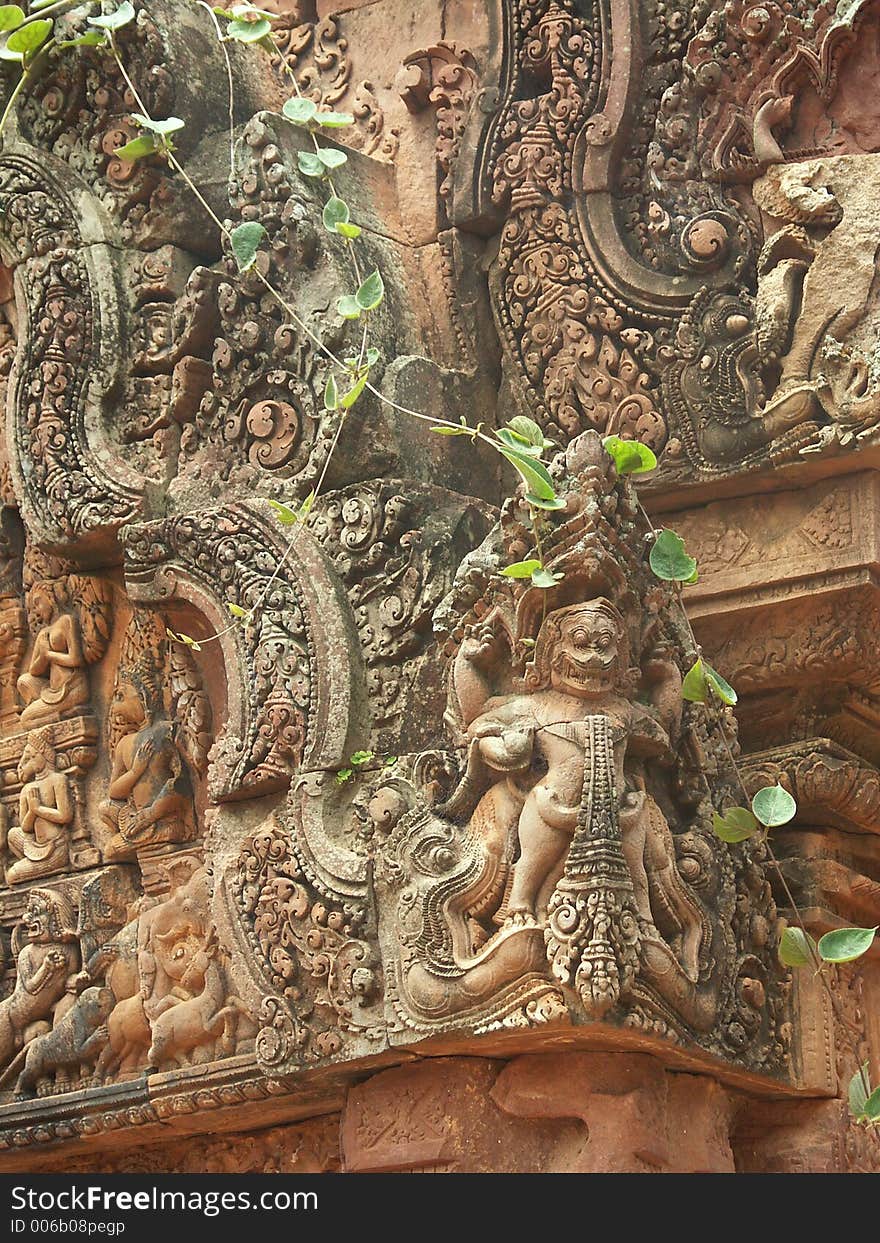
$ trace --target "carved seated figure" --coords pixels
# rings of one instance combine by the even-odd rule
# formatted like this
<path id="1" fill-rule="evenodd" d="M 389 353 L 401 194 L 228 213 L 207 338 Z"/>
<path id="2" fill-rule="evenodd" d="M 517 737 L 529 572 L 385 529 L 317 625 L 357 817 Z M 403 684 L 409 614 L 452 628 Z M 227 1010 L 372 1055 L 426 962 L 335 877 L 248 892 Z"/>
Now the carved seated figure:
<path id="1" fill-rule="evenodd" d="M 64 867 L 68 860 L 68 830 L 73 821 L 73 807 L 67 777 L 57 771 L 54 751 L 46 736 L 39 732 L 29 734 L 18 768 L 18 776 L 22 783 L 20 798 L 20 825 L 9 829 L 7 843 L 10 853 L 17 858 L 6 871 L 7 884 L 15 884 L 47 875 Z"/>
<path id="2" fill-rule="evenodd" d="M 107 860 L 129 858 L 142 846 L 190 841 L 195 835 L 195 819 L 188 773 L 174 737 L 172 724 L 157 711 L 155 706 L 161 702 L 161 695 L 152 671 L 142 670 L 120 679 L 111 708 L 111 724 L 121 735 L 114 749 L 108 800 L 100 806 L 101 818 L 114 834 L 103 852 Z"/>
<path id="3" fill-rule="evenodd" d="M 17 955 L 17 977 L 13 993 L 0 1003 L 0 1067 L 5 1067 L 30 1040 L 50 1030 L 55 1007 L 65 998 L 70 978 L 77 970 L 79 956 L 73 911 L 64 896 L 47 889 L 35 889 L 30 892 L 24 916 L 13 934 L 13 949 Z"/>
<path id="4" fill-rule="evenodd" d="M 30 623 L 39 627 L 26 671 L 18 679 L 18 690 L 24 705 L 21 715 L 22 727 L 31 728 L 69 716 L 89 702 L 89 691 L 85 657 L 78 622 L 72 614 L 62 610 L 67 601 L 65 586 L 61 580 L 35 583 L 28 594 L 28 606 Z"/>

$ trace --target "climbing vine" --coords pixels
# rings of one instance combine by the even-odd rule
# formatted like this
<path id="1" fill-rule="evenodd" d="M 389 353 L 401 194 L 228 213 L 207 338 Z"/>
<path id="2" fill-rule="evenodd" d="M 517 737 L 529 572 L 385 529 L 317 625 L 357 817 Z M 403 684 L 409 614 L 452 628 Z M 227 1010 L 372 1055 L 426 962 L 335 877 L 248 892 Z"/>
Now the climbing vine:
<path id="1" fill-rule="evenodd" d="M 138 107 L 130 119 L 140 132 L 114 152 L 123 160 L 159 159 L 178 175 L 209 216 L 241 273 L 252 272 L 293 323 L 330 364 L 322 398 L 325 411 L 337 415 L 337 427 L 314 490 L 298 505 L 269 500 L 279 525 L 291 532 L 286 549 L 255 603 L 246 610 L 236 600 L 227 601 L 231 624 L 198 641 L 185 633 L 169 631 L 171 639 L 197 650 L 238 625 L 254 625 L 272 584 L 295 549 L 299 533 L 307 527 L 348 413 L 366 393 L 397 412 L 426 424 L 430 433 L 486 444 L 513 468 L 524 493 L 534 539 L 533 554 L 500 570 L 502 575 L 547 591 L 563 577 L 545 567 L 541 539 L 543 515 L 564 508 L 545 460 L 554 445 L 535 421 L 519 415 L 495 430 L 436 417 L 394 402 L 370 380 L 381 354 L 370 338 L 373 317 L 385 298 L 385 284 L 379 269 L 365 270 L 357 245 L 362 231 L 333 177 L 348 160 L 344 150 L 332 144 L 333 135 L 354 123 L 352 114 L 323 108 L 303 95 L 293 66 L 273 36 L 272 14 L 243 3 L 227 10 L 196 0 L 223 51 L 228 76 L 229 182 L 236 180 L 233 76 L 228 48 L 233 43 L 263 49 L 279 59 L 293 94 L 282 106 L 280 117 L 307 136 L 310 148 L 297 153 L 298 172 L 326 191 L 320 218 L 326 231 L 344 242 L 351 266 L 351 284 L 335 297 L 336 314 L 357 328 L 358 344 L 351 356 L 342 358 L 301 318 L 257 262 L 268 233 L 259 221 L 245 221 L 232 228 L 221 220 L 179 158 L 175 140 L 186 127 L 184 118 L 152 116 L 128 71 L 116 34 L 137 17 L 129 0 L 106 12 L 98 12 L 98 0 L 84 6 L 75 0 L 32 0 L 27 13 L 17 4 L 0 5 L 0 58 L 18 65 L 19 72 L 0 118 L 0 141 L 19 98 L 53 54 L 80 48 L 112 58 Z M 777 952 L 782 963 L 793 968 L 812 968 L 820 974 L 833 1006 L 836 1000 L 824 973 L 826 966 L 854 962 L 872 948 L 877 928 L 838 928 L 815 940 L 807 930 L 770 840 L 771 831 L 792 821 L 798 809 L 794 798 L 781 784 L 761 788 L 750 798 L 726 734 L 722 731 L 729 762 L 743 793 L 743 803 L 713 814 L 714 833 L 733 848 L 752 837 L 762 839 L 797 922 L 784 930 Z M 688 702 L 735 707 L 737 692 L 701 653 L 683 601 L 683 588 L 698 581 L 698 565 L 675 530 L 656 529 L 640 503 L 639 510 L 650 543 L 649 564 L 656 578 L 673 586 L 692 649 L 693 662 L 682 681 L 682 696 Z M 658 466 L 650 447 L 610 435 L 602 441 L 620 477 L 646 475 Z M 858 1067 L 849 1086 L 849 1106 L 857 1122 L 880 1128 L 880 1087 L 872 1088 L 866 1063 Z M 394 757 L 379 757 L 369 751 L 357 751 L 336 775 L 341 785 L 364 771 L 394 764 Z M 71 39 L 56 38 L 55 19 L 75 8 L 95 9 L 86 15 L 87 30 Z"/>

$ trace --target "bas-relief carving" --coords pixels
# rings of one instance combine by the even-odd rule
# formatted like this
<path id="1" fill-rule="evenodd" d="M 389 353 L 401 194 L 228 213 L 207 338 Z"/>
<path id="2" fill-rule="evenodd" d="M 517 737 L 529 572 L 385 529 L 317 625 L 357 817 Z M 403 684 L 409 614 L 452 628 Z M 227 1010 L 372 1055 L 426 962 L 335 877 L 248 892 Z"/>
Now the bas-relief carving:
<path id="1" fill-rule="evenodd" d="M 516 501 L 507 504 L 499 527 L 463 562 L 451 593 L 435 612 L 435 629 L 446 638 L 450 672 L 446 716 L 448 739 L 419 754 L 402 755 L 350 792 L 327 774 L 301 775 L 285 809 L 250 836 L 222 882 L 222 923 L 249 973 L 252 1008 L 263 991 L 256 1049 L 262 1064 L 277 1071 L 409 1042 L 418 1035 L 601 1021 L 674 1042 L 705 1047 L 747 1067 L 781 1073 L 789 1040 L 785 979 L 771 952 L 777 921 L 760 849 L 731 858 L 710 832 L 713 799 L 724 799 L 728 780 L 721 730 L 731 727 L 720 715 L 680 706 L 684 635 L 668 597 L 648 573 L 632 495 L 605 466 L 597 438 L 584 437 L 568 450 L 565 514 L 547 524 L 544 562 L 565 578 L 550 594 L 505 583 L 496 572 L 528 538 Z"/>
<path id="2" fill-rule="evenodd" d="M 722 154 L 720 178 L 676 169 L 676 153 L 657 154 L 681 120 L 681 58 L 697 66 L 712 32 L 684 41 L 665 16 L 658 29 L 670 52 L 643 66 L 643 15 L 630 8 L 511 2 L 500 99 L 481 87 L 495 71 L 484 42 L 438 33 L 404 54 L 393 86 L 357 85 L 342 21 L 291 14 L 286 47 L 316 100 L 357 113 L 351 144 L 364 185 L 363 218 L 388 284 L 387 356 L 421 348 L 423 333 L 396 224 L 389 188 L 418 139 L 437 161 L 438 271 L 426 287 L 471 295 L 484 259 L 475 235 L 500 230 L 491 286 L 506 359 L 502 407 L 516 401 L 566 446 L 565 512 L 547 518 L 545 562 L 566 576 L 549 594 L 501 580 L 497 570 L 532 546 L 521 504 L 510 501 L 490 535 L 486 505 L 460 492 L 494 490 L 451 469 L 459 444 L 447 441 L 411 479 L 399 429 L 368 416 L 376 448 L 358 426 L 282 573 L 283 537 L 263 497 L 301 498 L 314 486 L 339 425 L 321 406 L 322 360 L 236 267 L 160 167 L 112 159 L 129 107 L 110 66 L 79 75 L 63 55 L 21 114 L 18 155 L 8 158 L 5 245 L 20 291 L 7 336 L 15 339 L 13 476 L 30 542 L 23 572 L 3 573 L 0 717 L 20 736 L 0 741 L 8 825 L 0 906 L 14 949 L 0 1011 L 0 1085 L 18 1144 L 83 1135 L 284 1092 L 312 1069 L 398 1053 L 429 1036 L 463 1042 L 494 1031 L 620 1030 L 662 1054 L 673 1047 L 785 1085 L 796 1075 L 787 980 L 773 956 L 780 925 L 761 847 L 724 848 L 711 833 L 711 810 L 736 799 L 725 757 L 726 714 L 680 703 L 680 678 L 693 656 L 669 595 L 648 574 L 633 499 L 583 429 L 637 435 L 663 451 L 663 471 L 686 478 L 779 461 L 869 428 L 873 379 L 862 363 L 874 309 L 850 284 L 846 323 L 822 324 L 822 272 L 836 235 L 808 192 L 833 196 L 840 240 L 873 237 L 858 183 L 865 155 L 786 144 L 787 123 L 846 130 L 846 41 L 817 103 L 745 110 L 752 163 Z M 308 322 L 328 305 L 338 258 L 313 226 L 314 189 L 295 173 L 296 139 L 267 112 L 283 97 L 268 69 L 237 118 L 241 177 L 232 189 L 231 217 L 265 222 L 267 269 Z M 144 50 L 134 57 L 156 110 L 185 112 L 186 75 L 163 68 L 165 5 L 138 20 Z M 454 311 L 463 372 L 484 370 L 496 347 L 471 303 Z M 104 320 L 112 303 L 131 343 L 113 377 L 85 383 L 113 340 Z M 699 98 L 679 128 L 700 160 L 715 139 Z M 87 1103 L 37 1126 L 32 1097 L 51 1109 L 76 1087 Z M 225 634 L 199 653 L 167 639 L 165 629 Z M 334 777 L 356 748 L 375 757 L 350 785 Z M 93 196 L 91 233 L 78 236 L 71 194 Z M 35 313 L 48 280 L 60 300 L 52 324 Z M 631 57 L 610 54 L 621 21 L 632 28 Z M 229 628 L 228 601 L 254 611 L 247 624 Z M 344 349 L 344 325 L 330 325 L 330 346 Z M 200 42 L 208 76 L 223 63 Z M 52 481 L 66 474 L 76 485 L 63 497 Z"/>

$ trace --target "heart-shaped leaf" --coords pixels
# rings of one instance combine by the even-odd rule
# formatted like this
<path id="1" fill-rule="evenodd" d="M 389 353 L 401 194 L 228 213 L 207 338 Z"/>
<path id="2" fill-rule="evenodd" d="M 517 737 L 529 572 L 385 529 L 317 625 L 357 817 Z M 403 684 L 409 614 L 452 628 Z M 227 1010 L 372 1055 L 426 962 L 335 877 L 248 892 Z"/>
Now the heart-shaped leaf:
<path id="1" fill-rule="evenodd" d="M 86 18 L 90 24 L 101 29 L 113 31 L 120 29 L 135 19 L 135 11 L 129 0 L 122 0 L 122 2 L 114 12 Z"/>
<path id="2" fill-rule="evenodd" d="M 343 295 L 338 298 L 336 304 L 337 313 L 345 319 L 358 319 L 361 313 L 361 308 L 358 303 L 356 297 L 352 295 Z"/>
<path id="3" fill-rule="evenodd" d="M 85 33 L 71 40 L 65 40 L 58 42 L 57 47 L 61 49 L 72 47 L 85 46 L 92 47 L 103 46 L 107 44 L 107 34 L 105 31 L 93 30 Z"/>
<path id="4" fill-rule="evenodd" d="M 324 167 L 331 170 L 340 167 L 347 162 L 347 156 L 345 152 L 335 148 L 318 148 L 316 153 L 318 158 Z"/>
<path id="5" fill-rule="evenodd" d="M 849 1083 L 848 1092 L 848 1097 L 850 1109 L 854 1118 L 860 1119 L 864 1116 L 865 1108 L 870 1092 L 869 1064 L 866 1060 L 853 1075 Z"/>
<path id="6" fill-rule="evenodd" d="M 760 823 L 767 827 L 776 827 L 787 823 L 796 815 L 797 807 L 795 799 L 780 784 L 761 788 L 752 798 L 752 810 Z"/>
<path id="7" fill-rule="evenodd" d="M 324 226 L 331 232 L 336 232 L 339 224 L 348 222 L 350 214 L 349 208 L 345 201 L 335 196 L 329 199 L 325 205 L 322 216 Z"/>
<path id="8" fill-rule="evenodd" d="M 374 270 L 361 284 L 355 296 L 358 306 L 364 311 L 371 311 L 380 305 L 384 296 L 384 282 L 378 270 Z"/>
<path id="9" fill-rule="evenodd" d="M 870 949 L 877 931 L 877 927 L 869 929 L 857 928 L 840 928 L 827 933 L 818 941 L 818 952 L 823 961 L 831 963 L 844 963 L 852 961 L 860 957 Z"/>
<path id="10" fill-rule="evenodd" d="M 155 154 L 159 147 L 159 141 L 156 135 L 148 133 L 139 136 L 120 147 L 114 150 L 114 154 L 124 160 L 132 162 L 144 157 Z"/>
<path id="11" fill-rule="evenodd" d="M 635 440 L 625 440 L 615 435 L 603 438 L 603 446 L 612 458 L 618 475 L 624 475 L 645 473 L 656 468 L 657 460 L 651 449 Z"/>
<path id="12" fill-rule="evenodd" d="M 22 9 L 16 5 L 2 5 L 0 8 L 0 32 L 11 31 L 16 29 L 25 20 L 25 15 Z"/>
<path id="13" fill-rule="evenodd" d="M 507 427 L 523 441 L 533 446 L 541 452 L 554 448 L 554 443 L 545 437 L 542 428 L 533 420 L 525 416 L 516 416 L 508 421 Z"/>
<path id="14" fill-rule="evenodd" d="M 708 696 L 708 683 L 706 675 L 706 667 L 701 657 L 694 664 L 688 671 L 683 680 L 681 692 L 684 699 L 690 702 L 701 703 L 707 702 Z"/>
<path id="15" fill-rule="evenodd" d="M 319 178 L 325 176 L 326 172 L 326 168 L 322 162 L 314 152 L 301 151 L 297 153 L 297 160 L 299 171 L 304 175 L 313 178 Z"/>
<path id="16" fill-rule="evenodd" d="M 234 618 L 242 619 L 249 617 L 249 612 L 237 604 L 231 601 L 227 601 L 227 609 Z"/>
<path id="17" fill-rule="evenodd" d="M 723 815 L 713 812 L 713 830 L 720 839 L 728 843 L 735 844 L 748 839 L 758 830 L 759 826 L 758 822 L 754 816 L 747 808 L 736 806 L 727 810 Z"/>
<path id="18" fill-rule="evenodd" d="M 262 17 L 255 20 L 244 20 L 236 18 L 228 23 L 226 33 L 229 38 L 244 43 L 252 43 L 257 42 L 269 35 L 271 28 L 270 21 Z"/>
<path id="19" fill-rule="evenodd" d="M 355 239 L 361 235 L 362 231 L 361 227 L 348 221 L 338 224 L 336 230 L 339 234 L 347 239 Z"/>
<path id="20" fill-rule="evenodd" d="M 266 234 L 266 229 L 261 223 L 254 221 L 248 221 L 239 225 L 231 231 L 230 239 L 232 250 L 240 272 L 244 272 L 250 269 L 254 264 L 258 249 Z"/>
<path id="21" fill-rule="evenodd" d="M 649 560 L 652 571 L 660 580 L 685 583 L 696 580 L 697 562 L 685 552 L 684 542 L 678 534 L 670 529 L 663 529 L 657 537 L 651 549 Z"/>
<path id="22" fill-rule="evenodd" d="M 514 563 L 501 570 L 502 575 L 510 578 L 519 579 L 531 578 L 534 572 L 542 569 L 542 562 L 537 559 L 529 559 Z"/>
<path id="23" fill-rule="evenodd" d="M 816 943 L 800 927 L 790 926 L 784 930 L 777 951 L 780 962 L 787 966 L 796 967 L 809 965 L 814 959 L 816 951 Z"/>
<path id="24" fill-rule="evenodd" d="M 562 510 L 566 508 L 566 501 L 558 496 L 551 499 L 544 499 L 528 491 L 525 497 L 526 502 L 534 508 L 550 511 Z"/>
<path id="25" fill-rule="evenodd" d="M 544 589 L 548 589 L 554 587 L 565 576 L 561 573 L 555 573 L 547 570 L 542 567 L 533 572 L 531 576 L 531 582 L 533 587 Z"/>
<path id="26" fill-rule="evenodd" d="M 141 113 L 133 113 L 132 118 L 139 127 L 162 136 L 179 131 L 184 127 L 185 123 L 182 119 L 173 116 L 163 120 L 156 120 Z"/>
<path id="27" fill-rule="evenodd" d="M 704 661 L 704 670 L 706 682 L 710 690 L 727 706 L 734 706 L 737 702 L 738 697 L 732 686 L 708 663 Z"/>
<path id="28" fill-rule="evenodd" d="M 282 112 L 285 117 L 296 125 L 307 126 L 317 114 L 317 105 L 310 99 L 297 97 L 286 100 L 282 107 Z"/>
<path id="29" fill-rule="evenodd" d="M 367 368 L 364 372 L 348 391 L 340 398 L 339 405 L 344 409 L 348 409 L 352 407 L 358 399 L 363 391 L 367 383 L 369 373 Z"/>
<path id="30" fill-rule="evenodd" d="M 11 53 L 19 54 L 24 60 L 30 57 L 48 40 L 53 28 L 53 22 L 48 19 L 40 19 L 15 29 L 6 42 L 6 49 Z"/>
<path id="31" fill-rule="evenodd" d="M 337 409 L 339 400 L 338 395 L 338 390 L 335 377 L 331 371 L 327 378 L 324 391 L 324 407 L 329 411 L 333 411 Z"/>
<path id="32" fill-rule="evenodd" d="M 552 501 L 556 499 L 556 494 L 553 482 L 545 466 L 539 461 L 528 454 L 501 444 L 495 444 L 498 450 L 515 468 L 527 486 L 528 491 L 542 500 Z"/>
<path id="33" fill-rule="evenodd" d="M 274 499 L 269 499 L 268 504 L 275 512 L 277 519 L 281 526 L 285 527 L 294 525 L 298 520 L 298 513 L 290 507 Z"/>
<path id="34" fill-rule="evenodd" d="M 348 126 L 354 123 L 354 117 L 351 113 L 330 111 L 320 113 L 316 118 L 321 126 L 331 128 L 339 128 Z"/>
<path id="35" fill-rule="evenodd" d="M 877 1088 L 870 1094 L 865 1103 L 863 1110 L 863 1116 L 867 1121 L 876 1122 L 880 1117 L 880 1088 Z"/>

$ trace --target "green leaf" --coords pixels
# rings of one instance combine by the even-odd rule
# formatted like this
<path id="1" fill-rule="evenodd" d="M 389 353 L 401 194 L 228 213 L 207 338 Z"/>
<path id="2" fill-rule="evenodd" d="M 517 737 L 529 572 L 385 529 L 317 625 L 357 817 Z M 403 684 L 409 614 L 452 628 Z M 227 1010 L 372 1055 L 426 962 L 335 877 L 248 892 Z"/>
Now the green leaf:
<path id="1" fill-rule="evenodd" d="M 235 40 L 246 44 L 258 42 L 270 33 L 271 27 L 269 20 L 262 18 L 255 20 L 234 19 L 228 23 L 226 32 L 228 37 Z"/>
<path id="2" fill-rule="evenodd" d="M 336 232 L 338 224 L 348 222 L 350 214 L 349 208 L 345 201 L 337 197 L 331 197 L 324 206 L 322 217 L 325 228 L 331 232 Z"/>
<path id="3" fill-rule="evenodd" d="M 752 810 L 759 821 L 768 828 L 780 826 L 789 822 L 796 815 L 797 807 L 795 799 L 778 783 L 774 786 L 764 787 L 757 791 L 752 800 Z"/>
<path id="4" fill-rule="evenodd" d="M 355 296 L 358 306 L 364 311 L 370 311 L 379 306 L 384 296 L 384 282 L 378 270 L 374 270 L 361 284 Z"/>
<path id="5" fill-rule="evenodd" d="M 514 563 L 501 570 L 501 575 L 516 579 L 522 579 L 531 578 L 534 572 L 543 569 L 542 562 L 537 559 L 529 559 Z"/>
<path id="6" fill-rule="evenodd" d="M 248 610 L 246 610 L 234 602 L 227 601 L 227 608 L 231 615 L 234 617 L 242 619 L 246 618 L 250 615 Z"/>
<path id="7" fill-rule="evenodd" d="M 0 32 L 11 31 L 16 29 L 25 20 L 25 15 L 22 9 L 16 5 L 2 5 L 0 8 Z"/>
<path id="8" fill-rule="evenodd" d="M 823 961 L 831 963 L 844 963 L 852 961 L 860 957 L 870 949 L 877 931 L 877 927 L 869 929 L 855 928 L 843 928 L 834 930 L 821 937 L 818 943 L 818 952 Z"/>
<path id="9" fill-rule="evenodd" d="M 869 1064 L 866 1060 L 862 1065 L 853 1075 L 849 1083 L 848 1092 L 848 1097 L 850 1109 L 854 1118 L 861 1119 L 864 1115 L 869 1093 L 865 1086 L 870 1087 L 869 1070 Z"/>
<path id="10" fill-rule="evenodd" d="M 399 757 L 395 756 L 388 756 L 384 759 L 383 763 L 385 767 L 390 767 L 397 763 Z"/>
<path id="11" fill-rule="evenodd" d="M 363 374 L 359 377 L 348 391 L 340 398 L 339 405 L 344 409 L 348 409 L 354 405 L 363 391 L 367 383 L 369 376 L 369 370 L 365 368 Z"/>
<path id="12" fill-rule="evenodd" d="M 651 449 L 637 441 L 623 439 L 615 435 L 603 438 L 603 446 L 614 461 L 618 476 L 645 473 L 656 468 L 657 460 Z"/>
<path id="13" fill-rule="evenodd" d="M 651 549 L 649 560 L 650 566 L 655 575 L 663 581 L 682 582 L 693 580 L 697 570 L 697 562 L 685 553 L 684 542 L 678 534 L 670 529 L 663 529 L 657 537 Z"/>
<path id="14" fill-rule="evenodd" d="M 135 17 L 135 11 L 129 0 L 124 0 L 113 13 L 87 18 L 88 23 L 101 29 L 115 31 L 130 23 Z"/>
<path id="15" fill-rule="evenodd" d="M 298 508 L 297 514 L 299 519 L 304 522 L 308 516 L 313 506 L 316 496 L 315 490 L 312 490 L 307 496 Z"/>
<path id="16" fill-rule="evenodd" d="M 379 349 L 375 347 L 367 347 L 362 360 L 360 356 L 351 356 L 345 359 L 346 366 L 351 370 L 355 371 L 366 365 L 367 368 L 371 368 L 379 361 L 380 355 Z"/>
<path id="17" fill-rule="evenodd" d="M 326 172 L 326 168 L 322 162 L 314 152 L 300 151 L 297 155 L 298 168 L 303 175 L 314 178 L 319 178 L 325 176 Z"/>
<path id="18" fill-rule="evenodd" d="M 275 512 L 280 525 L 285 527 L 294 525 L 298 520 L 299 516 L 297 512 L 286 505 L 273 499 L 269 499 L 268 503 Z"/>
<path id="19" fill-rule="evenodd" d="M 262 224 L 256 221 L 249 221 L 238 225 L 230 234 L 231 247 L 240 272 L 244 272 L 250 269 L 254 264 L 258 249 L 266 234 L 266 229 Z"/>
<path id="20" fill-rule="evenodd" d="M 734 706 L 738 699 L 736 692 L 728 682 L 707 662 L 703 662 L 706 683 L 713 693 L 727 706 Z"/>
<path id="21" fill-rule="evenodd" d="M 361 311 L 355 296 L 351 295 L 343 295 L 337 299 L 336 305 L 337 313 L 345 319 L 356 319 L 360 317 Z"/>
<path id="22" fill-rule="evenodd" d="M 503 427 L 496 430 L 495 434 L 500 441 L 516 452 L 527 455 L 536 459 L 540 459 L 542 455 L 542 449 L 534 445 L 524 437 L 507 427 Z"/>
<path id="23" fill-rule="evenodd" d="M 555 446 L 553 442 L 545 438 L 542 428 L 533 420 L 524 416 L 516 416 L 508 421 L 507 427 L 523 440 L 543 452 Z"/>
<path id="24" fill-rule="evenodd" d="M 85 33 L 73 39 L 61 41 L 57 44 L 58 48 L 63 49 L 70 47 L 85 46 L 97 47 L 98 46 L 106 46 L 108 41 L 107 33 L 103 31 L 94 30 Z"/>
<path id="25" fill-rule="evenodd" d="M 53 22 L 48 19 L 39 19 L 15 30 L 9 37 L 6 44 L 6 48 L 9 52 L 18 53 L 24 58 L 28 58 L 36 52 L 50 36 L 53 28 Z"/>
<path id="26" fill-rule="evenodd" d="M 335 148 L 325 148 L 319 147 L 316 153 L 317 157 L 326 168 L 331 170 L 342 166 L 347 162 L 347 156 L 345 152 Z"/>
<path id="27" fill-rule="evenodd" d="M 315 116 L 317 109 L 315 102 L 310 99 L 297 97 L 286 100 L 282 107 L 282 114 L 295 125 L 307 126 Z"/>
<path id="28" fill-rule="evenodd" d="M 876 1088 L 871 1094 L 866 1101 L 864 1107 L 863 1114 L 866 1120 L 874 1122 L 880 1119 L 880 1088 Z"/>
<path id="29" fill-rule="evenodd" d="M 354 123 L 354 118 L 353 114 L 342 112 L 331 111 L 318 114 L 316 118 L 322 127 L 337 128 L 348 126 Z"/>
<path id="30" fill-rule="evenodd" d="M 702 659 L 698 658 L 694 665 L 689 669 L 682 682 L 681 694 L 684 699 L 690 702 L 705 703 L 708 697 L 708 683 L 706 675 L 706 667 Z"/>
<path id="31" fill-rule="evenodd" d="M 532 586 L 542 589 L 546 589 L 554 587 L 565 576 L 561 573 L 556 573 L 548 571 L 542 567 L 532 572 L 531 579 Z"/>
<path id="32" fill-rule="evenodd" d="M 499 444 L 495 447 L 515 468 L 526 484 L 529 492 L 543 500 L 556 500 L 556 495 L 553 482 L 545 466 L 534 458 L 517 450 Z"/>
<path id="33" fill-rule="evenodd" d="M 566 508 L 566 501 L 558 496 L 551 499 L 544 499 L 530 492 L 526 492 L 525 501 L 534 508 L 550 511 L 562 510 Z"/>
<path id="34" fill-rule="evenodd" d="M 371 761 L 374 757 L 374 752 L 370 751 L 357 751 L 350 756 L 349 762 L 352 766 L 361 766 Z"/>
<path id="35" fill-rule="evenodd" d="M 432 426 L 429 430 L 434 433 L 445 436 L 469 436 L 472 438 L 476 435 L 476 430 L 467 425 L 462 415 L 460 427 Z"/>
<path id="36" fill-rule="evenodd" d="M 163 120 L 157 120 L 140 113 L 133 113 L 132 118 L 139 127 L 162 136 L 179 131 L 184 128 L 185 123 L 182 119 L 173 116 Z"/>
<path id="37" fill-rule="evenodd" d="M 355 239 L 361 235 L 362 231 L 361 227 L 350 222 L 342 222 L 336 226 L 336 232 L 348 239 Z"/>
<path id="38" fill-rule="evenodd" d="M 143 134 L 114 150 L 114 154 L 125 160 L 132 161 L 157 153 L 159 143 L 156 135 L 149 134 Z"/>
<path id="39" fill-rule="evenodd" d="M 336 780 L 338 784 L 343 784 L 349 780 L 353 775 L 353 770 L 350 768 L 341 768 L 336 775 Z"/>
<path id="40" fill-rule="evenodd" d="M 329 411 L 333 411 L 337 409 L 339 401 L 337 383 L 332 372 L 328 374 L 324 392 L 324 407 Z"/>
<path id="41" fill-rule="evenodd" d="M 800 927 L 790 926 L 784 930 L 777 951 L 780 962 L 784 965 L 794 967 L 807 966 L 813 961 L 816 948 L 815 942 Z"/>
<path id="42" fill-rule="evenodd" d="M 720 839 L 732 845 L 746 840 L 754 834 L 759 828 L 758 821 L 747 808 L 737 806 L 729 808 L 723 815 L 713 812 L 713 830 Z"/>

